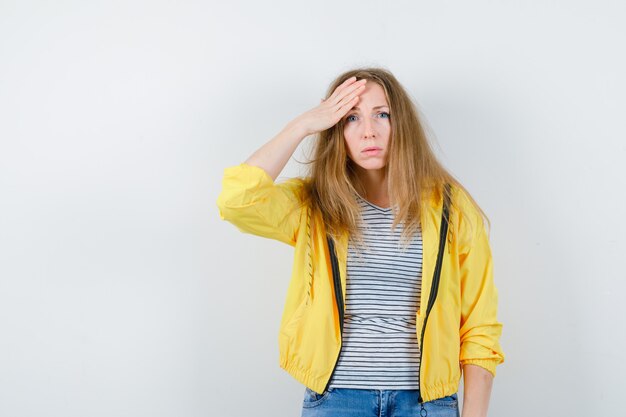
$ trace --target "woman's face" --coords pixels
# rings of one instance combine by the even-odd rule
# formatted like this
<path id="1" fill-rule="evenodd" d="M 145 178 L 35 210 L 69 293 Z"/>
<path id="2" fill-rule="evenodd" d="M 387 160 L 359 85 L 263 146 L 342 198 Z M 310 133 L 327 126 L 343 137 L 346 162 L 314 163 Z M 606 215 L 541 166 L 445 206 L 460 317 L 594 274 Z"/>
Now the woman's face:
<path id="1" fill-rule="evenodd" d="M 376 82 L 369 79 L 356 105 L 345 115 L 344 135 L 349 157 L 356 165 L 366 170 L 373 170 L 382 169 L 387 164 L 388 148 L 391 129 L 389 108 L 383 88 Z M 367 149 L 375 149 L 370 151 Z"/>

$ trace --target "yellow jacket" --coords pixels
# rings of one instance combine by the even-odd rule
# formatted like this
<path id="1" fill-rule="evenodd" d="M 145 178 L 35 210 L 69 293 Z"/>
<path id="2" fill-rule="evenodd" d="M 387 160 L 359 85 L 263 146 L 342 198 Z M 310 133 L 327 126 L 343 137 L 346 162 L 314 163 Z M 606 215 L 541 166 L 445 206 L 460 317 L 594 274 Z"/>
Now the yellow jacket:
<path id="1" fill-rule="evenodd" d="M 243 163 L 225 169 L 217 204 L 221 219 L 229 221 L 243 232 L 281 241 L 295 247 L 293 267 L 278 335 L 280 366 L 307 387 L 321 394 L 326 389 L 340 353 L 343 310 L 345 299 L 348 234 L 344 234 L 333 251 L 321 220 L 314 218 L 307 205 L 301 205 L 300 192 L 304 179 L 293 178 L 277 183 L 261 168 Z M 474 364 L 485 368 L 495 376 L 496 366 L 505 360 L 499 342 L 503 325 L 497 320 L 497 290 L 493 281 L 491 250 L 482 218 L 459 188 L 453 187 L 452 198 L 464 208 L 464 215 L 452 210 L 438 288 L 421 338 L 439 245 L 439 232 L 443 202 L 432 200 L 423 206 L 421 222 L 423 249 L 421 308 L 416 312 L 417 338 L 422 354 L 420 373 L 420 394 L 425 402 L 457 393 L 463 364 Z"/>

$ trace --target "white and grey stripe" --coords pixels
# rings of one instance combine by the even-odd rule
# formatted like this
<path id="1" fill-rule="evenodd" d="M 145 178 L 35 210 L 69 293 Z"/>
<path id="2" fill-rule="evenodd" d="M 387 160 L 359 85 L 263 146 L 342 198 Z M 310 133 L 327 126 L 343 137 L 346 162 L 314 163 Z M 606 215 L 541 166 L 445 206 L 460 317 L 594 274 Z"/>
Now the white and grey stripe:
<path id="1" fill-rule="evenodd" d="M 418 308 L 421 288 L 422 256 L 422 238 L 421 229 L 414 235 L 406 251 L 402 251 L 400 237 L 402 229 L 401 224 L 391 231 L 394 214 L 392 208 L 381 208 L 357 196 L 362 209 L 363 221 L 360 226 L 366 246 L 357 248 L 351 239 L 348 246 L 346 300 L 342 351 L 330 382 L 329 387 L 376 389 L 418 389 L 419 349 L 417 344 L 415 315 Z"/>

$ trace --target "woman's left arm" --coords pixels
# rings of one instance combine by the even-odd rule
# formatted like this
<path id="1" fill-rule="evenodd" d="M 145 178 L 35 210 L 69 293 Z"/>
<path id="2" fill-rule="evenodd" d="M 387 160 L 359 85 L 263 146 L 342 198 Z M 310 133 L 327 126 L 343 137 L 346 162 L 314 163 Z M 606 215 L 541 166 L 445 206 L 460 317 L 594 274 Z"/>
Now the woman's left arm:
<path id="1" fill-rule="evenodd" d="M 482 367 L 475 365 L 467 364 L 463 366 L 464 386 L 462 417 L 486 417 L 488 409 L 493 380 L 493 375 Z"/>
<path id="2" fill-rule="evenodd" d="M 464 396 L 463 417 L 486 417 L 493 379 L 496 373 L 496 366 L 504 361 L 504 354 L 499 343 L 502 329 L 502 325 L 497 318 L 498 292 L 493 280 L 493 261 L 489 240 L 482 217 L 463 199 L 466 204 L 466 217 L 459 221 L 460 236 L 459 257 L 461 288 L 461 324 L 459 332 L 461 346 L 459 359 L 464 375 Z"/>

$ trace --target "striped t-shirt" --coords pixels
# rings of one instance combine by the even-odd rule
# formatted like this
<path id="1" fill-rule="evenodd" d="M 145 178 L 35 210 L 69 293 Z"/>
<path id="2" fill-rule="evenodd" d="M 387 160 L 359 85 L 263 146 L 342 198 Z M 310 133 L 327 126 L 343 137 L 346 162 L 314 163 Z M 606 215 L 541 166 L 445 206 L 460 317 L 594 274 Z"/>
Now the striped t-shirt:
<path id="1" fill-rule="evenodd" d="M 359 226 L 364 238 L 365 248 L 358 247 L 350 240 L 348 246 L 345 311 L 342 349 L 334 372 L 329 383 L 329 387 L 373 389 L 419 389 L 419 349 L 417 343 L 415 316 L 418 308 L 421 288 L 422 258 L 422 235 L 420 227 L 404 253 L 400 239 L 402 224 L 397 225 L 395 231 L 390 230 L 394 214 L 392 208 L 380 208 L 357 195 L 357 199 L 362 208 L 362 222 Z"/>

